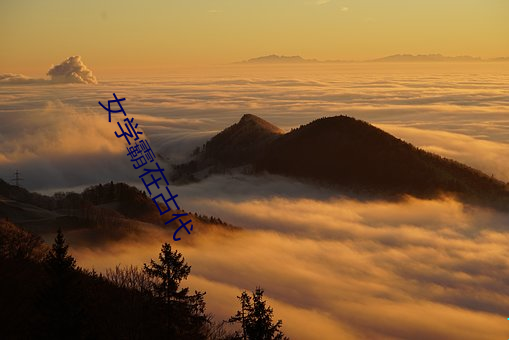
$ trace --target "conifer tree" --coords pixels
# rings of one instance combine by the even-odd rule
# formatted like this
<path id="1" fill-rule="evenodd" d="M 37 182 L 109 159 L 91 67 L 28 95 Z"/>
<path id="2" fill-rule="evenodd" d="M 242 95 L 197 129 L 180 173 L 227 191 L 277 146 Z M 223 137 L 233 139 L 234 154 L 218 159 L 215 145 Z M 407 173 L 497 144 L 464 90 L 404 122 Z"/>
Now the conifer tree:
<path id="1" fill-rule="evenodd" d="M 257 288 L 252 294 L 252 298 L 244 291 L 238 298 L 241 303 L 241 310 L 237 311 L 235 315 L 230 318 L 227 322 L 234 323 L 240 323 L 242 328 L 242 334 L 236 333 L 236 338 L 246 340 L 282 340 L 287 339 L 280 329 L 282 326 L 282 321 L 280 320 L 273 324 L 273 310 L 262 297 L 264 292 L 261 288 Z"/>
<path id="2" fill-rule="evenodd" d="M 68 252 L 68 246 L 65 241 L 61 227 L 57 231 L 57 235 L 52 246 L 52 248 L 48 253 L 46 257 L 46 264 L 48 268 L 52 272 L 57 275 L 62 275 L 67 274 L 76 269 L 76 261 Z"/>
<path id="3" fill-rule="evenodd" d="M 158 298 L 162 305 L 166 317 L 167 335 L 169 338 L 190 339 L 201 339 L 204 327 L 208 320 L 204 313 L 205 305 L 203 298 L 205 293 L 195 291 L 195 295 L 189 295 L 189 288 L 180 288 L 181 282 L 187 278 L 190 272 L 191 268 L 185 261 L 181 254 L 177 251 L 172 251 L 170 244 L 164 243 L 162 247 L 158 262 L 151 260 L 149 264 L 144 264 L 144 270 L 153 280 L 152 288 L 154 296 Z"/>
<path id="4" fill-rule="evenodd" d="M 155 295 L 161 298 L 166 305 L 173 301 L 184 299 L 188 292 L 188 288 L 178 289 L 182 280 L 186 279 L 190 272 L 191 267 L 185 263 L 185 261 L 181 254 L 176 251 L 172 252 L 171 247 L 167 242 L 162 247 L 158 262 L 151 260 L 149 265 L 144 264 L 144 271 L 151 277 L 155 279 L 155 283 L 153 287 Z"/>
<path id="5" fill-rule="evenodd" d="M 48 274 L 48 283 L 44 288 L 41 295 L 40 305 L 45 319 L 45 326 L 41 335 L 44 337 L 55 339 L 68 339 L 73 338 L 77 339 L 84 336 L 83 327 L 82 292 L 76 268 L 76 261 L 68 252 L 68 247 L 61 229 L 59 228 L 52 248 L 48 253 L 45 259 L 45 267 Z"/>

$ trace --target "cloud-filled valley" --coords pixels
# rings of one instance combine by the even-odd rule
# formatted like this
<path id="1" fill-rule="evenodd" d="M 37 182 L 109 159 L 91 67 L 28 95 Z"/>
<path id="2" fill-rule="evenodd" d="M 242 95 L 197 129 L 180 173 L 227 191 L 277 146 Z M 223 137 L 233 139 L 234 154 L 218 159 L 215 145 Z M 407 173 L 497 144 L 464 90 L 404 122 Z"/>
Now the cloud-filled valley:
<path id="1" fill-rule="evenodd" d="M 506 72 L 494 76 L 491 69 L 476 73 L 465 70 L 448 73 L 443 70 L 417 70 L 402 74 L 371 70 L 372 65 L 364 65 L 365 69 L 349 69 L 350 66 L 297 70 L 291 69 L 261 70 L 243 69 L 235 70 L 219 69 L 198 77 L 196 73 L 178 73 L 164 78 L 113 80 L 103 80 L 97 85 L 55 85 L 49 86 L 1 84 L 0 89 L 2 127 L 0 160 L 12 158 L 13 148 L 22 153 L 29 153 L 33 144 L 48 145 L 59 141 L 62 148 L 82 153 L 86 149 L 97 152 L 97 145 L 103 145 L 109 153 L 115 140 L 113 124 L 104 123 L 105 112 L 97 105 L 97 101 L 111 99 L 113 91 L 127 98 L 126 110 L 140 125 L 154 143 L 154 147 L 177 163 L 193 149 L 224 128 L 234 123 L 245 113 L 256 114 L 287 130 L 323 116 L 346 114 L 380 126 L 391 126 L 390 132 L 403 139 L 448 157 L 458 156 L 459 160 L 508 180 L 502 165 L 507 159 L 506 152 L 498 153 L 509 144 L 507 110 L 509 97 Z M 79 143 L 66 143 L 59 124 L 80 128 L 78 124 L 86 124 L 88 128 L 97 132 L 84 131 L 83 137 L 96 140 L 87 148 Z M 44 122 L 52 109 L 57 112 L 60 121 L 57 125 Z M 25 133 L 31 129 L 39 130 L 35 137 Z M 446 136 L 437 136 L 437 131 L 451 132 Z M 97 121 L 84 123 L 92 115 Z M 95 139 L 94 132 L 102 135 L 101 140 Z M 499 157 L 490 157 L 495 151 Z M 5 175 L 3 165 L 0 174 Z"/>
<path id="2" fill-rule="evenodd" d="M 244 229 L 233 232 L 217 230 L 189 235 L 188 240 L 175 245 L 192 266 L 190 287 L 206 291 L 207 308 L 221 321 L 235 313 L 236 296 L 243 290 L 263 286 L 277 317 L 283 319 L 284 331 L 293 338 L 309 339 L 369 339 L 491 339 L 508 337 L 507 310 L 509 303 L 508 214 L 467 205 L 447 196 L 433 201 L 408 197 L 401 201 L 362 201 L 344 197 L 333 190 L 273 175 L 253 176 L 238 175 L 212 176 L 201 182 L 175 187 L 185 209 L 217 217 Z M 21 169 L 27 189 L 50 192 L 111 181 L 139 182 L 136 171 L 129 164 L 123 142 L 115 137 L 117 113 L 109 124 L 106 113 L 97 103 L 112 99 L 112 92 L 125 99 L 124 109 L 139 124 L 156 152 L 166 157 L 165 168 L 184 160 L 193 149 L 247 113 L 255 114 L 288 131 L 319 117 L 345 114 L 367 121 L 388 132 L 419 147 L 462 162 L 509 183 L 509 108 L 508 71 L 485 64 L 471 70 L 465 66 L 390 66 L 348 65 L 284 67 L 264 69 L 229 66 L 203 72 L 181 72 L 158 78 L 100 78 L 97 85 L 56 83 L 51 86 L 0 81 L 0 177 L 8 180 L 16 169 Z M 157 255 L 161 244 L 172 236 L 159 228 L 148 228 L 143 235 L 101 245 L 74 243 L 70 234 L 71 250 L 80 265 L 102 271 L 119 263 L 140 265 Z"/>
<path id="3" fill-rule="evenodd" d="M 509 291 L 506 278 L 509 273 L 509 262 L 506 244 L 509 236 L 505 227 L 509 221 L 508 215 L 466 206 L 452 199 L 434 200 L 409 199 L 400 203 L 375 202 L 365 203 L 344 199 L 317 200 L 274 197 L 262 199 L 246 199 L 242 201 L 209 198 L 186 203 L 187 207 L 216 215 L 248 228 L 244 231 L 229 233 L 213 231 L 193 236 L 191 242 L 176 245 L 192 266 L 191 288 L 208 290 L 209 306 L 219 319 L 225 319 L 234 312 L 232 298 L 242 289 L 254 289 L 255 284 L 264 287 L 271 298 L 278 316 L 285 320 L 285 328 L 291 337 L 312 339 L 318 333 L 323 339 L 348 338 L 406 339 L 410 336 L 419 339 L 490 339 L 503 336 L 506 329 L 503 316 L 509 301 Z M 154 256 L 165 236 L 163 231 L 143 238 L 98 249 L 79 247 L 73 250 L 82 263 L 100 270 L 121 263 L 134 263 L 138 265 Z M 314 321 L 309 324 L 303 321 L 307 318 Z M 208 190 L 206 181 L 201 189 Z M 188 192 L 181 190 L 184 197 Z"/>

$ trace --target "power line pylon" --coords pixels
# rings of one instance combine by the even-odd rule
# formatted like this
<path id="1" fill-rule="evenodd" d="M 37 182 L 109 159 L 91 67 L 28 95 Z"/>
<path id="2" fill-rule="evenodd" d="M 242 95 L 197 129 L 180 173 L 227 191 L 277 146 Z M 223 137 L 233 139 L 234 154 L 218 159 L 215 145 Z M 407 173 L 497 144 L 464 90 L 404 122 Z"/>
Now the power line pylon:
<path id="1" fill-rule="evenodd" d="M 14 178 L 10 181 L 14 182 L 15 186 L 19 187 L 19 183 L 24 179 L 20 177 L 20 173 L 19 170 L 16 170 L 15 174 L 14 172 Z"/>

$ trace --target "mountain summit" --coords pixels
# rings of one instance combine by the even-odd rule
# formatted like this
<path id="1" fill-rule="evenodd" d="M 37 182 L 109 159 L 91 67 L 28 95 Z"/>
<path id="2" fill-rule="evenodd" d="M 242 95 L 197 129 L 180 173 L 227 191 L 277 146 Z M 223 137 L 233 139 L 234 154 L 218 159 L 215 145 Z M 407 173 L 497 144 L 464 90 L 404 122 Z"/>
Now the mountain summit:
<path id="1" fill-rule="evenodd" d="M 203 160 L 207 163 L 214 164 L 218 162 L 223 166 L 228 167 L 234 167 L 239 166 L 253 162 L 256 156 L 273 140 L 283 133 L 281 129 L 257 116 L 250 114 L 245 114 L 239 122 L 227 128 L 207 142 L 204 147 L 204 151 L 202 155 Z"/>
<path id="2" fill-rule="evenodd" d="M 461 163 L 422 150 L 385 132 L 363 121 L 346 116 L 324 117 L 286 133 L 270 123 L 254 115 L 244 115 L 239 122 L 227 128 L 207 142 L 201 151 L 196 153 L 194 160 L 189 163 L 175 167 L 174 179 L 193 179 L 195 174 L 200 173 L 202 178 L 205 174 L 220 173 L 241 167 L 251 173 L 259 173 L 266 172 L 305 180 L 337 188 L 344 191 L 384 197 L 394 197 L 404 195 L 429 198 L 445 194 L 452 194 L 467 201 L 506 209 L 509 205 L 509 190 L 506 184 Z"/>
<path id="3" fill-rule="evenodd" d="M 252 129 L 262 131 L 269 133 L 273 133 L 280 134 L 284 132 L 281 129 L 269 122 L 255 115 L 251 114 L 244 114 L 238 123 L 233 125 L 240 129 L 241 128 Z"/>
<path id="4" fill-rule="evenodd" d="M 206 176 L 213 173 L 220 173 L 224 172 L 228 169 L 254 164 L 258 156 L 263 153 L 265 149 L 271 142 L 284 133 L 284 131 L 267 121 L 255 115 L 249 114 L 244 114 L 240 121 L 225 129 L 205 143 L 202 148 L 197 148 L 193 154 L 193 160 L 187 163 L 174 166 L 173 171 L 172 180 L 177 181 L 182 181 L 195 180 Z"/>

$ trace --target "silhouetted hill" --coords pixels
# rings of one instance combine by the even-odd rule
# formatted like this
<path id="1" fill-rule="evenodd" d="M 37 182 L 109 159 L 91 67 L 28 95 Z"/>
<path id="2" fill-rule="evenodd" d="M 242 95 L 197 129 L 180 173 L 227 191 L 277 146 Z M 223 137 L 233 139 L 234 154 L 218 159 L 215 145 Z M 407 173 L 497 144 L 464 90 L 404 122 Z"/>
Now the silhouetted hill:
<path id="1" fill-rule="evenodd" d="M 435 197 L 442 194 L 451 193 L 466 201 L 507 209 L 509 200 L 509 192 L 506 184 L 468 166 L 419 149 L 365 122 L 346 116 L 337 116 L 319 119 L 285 134 L 276 134 L 274 127 L 270 138 L 256 140 L 256 133 L 243 132 L 253 138 L 244 140 L 241 149 L 235 152 L 237 139 L 228 139 L 240 122 L 228 128 L 212 139 L 208 144 L 214 145 L 218 135 L 221 142 L 218 146 L 227 146 L 228 153 L 210 152 L 208 147 L 196 155 L 196 159 L 207 159 L 209 163 L 195 161 L 195 172 L 203 171 L 202 165 L 208 167 L 209 173 L 219 169 L 212 166 L 214 160 L 223 167 L 246 167 L 257 173 L 266 172 L 303 179 L 330 186 L 349 192 L 386 197 L 396 197 L 407 194 L 419 197 Z"/>
<path id="2" fill-rule="evenodd" d="M 67 230 L 73 229 L 94 228 L 103 230 L 103 235 L 119 237 L 131 231 L 140 222 L 159 224 L 164 224 L 157 208 L 152 201 L 146 194 L 135 188 L 122 183 L 113 183 L 101 184 L 87 188 L 81 193 L 69 192 L 65 193 L 61 192 L 48 196 L 30 192 L 26 189 L 14 186 L 0 180 L 0 218 L 7 218 L 29 230 L 42 235 L 55 230 L 58 226 Z"/>
<path id="3" fill-rule="evenodd" d="M 218 161 L 227 166 L 236 166 L 252 160 L 253 153 L 263 148 L 270 142 L 284 132 L 279 128 L 264 120 L 254 115 L 246 114 L 241 118 L 239 122 L 227 128 L 205 144 L 205 149 L 204 156 L 205 160 L 212 159 L 210 160 Z"/>
<path id="4" fill-rule="evenodd" d="M 0 220 L 6 220 L 11 221 L 24 228 L 39 235 L 46 235 L 54 232 L 59 227 L 68 232 L 73 231 L 79 232 L 81 241 L 87 242 L 92 239 L 96 242 L 103 240 L 119 239 L 148 225 L 175 230 L 178 226 L 178 222 L 174 221 L 166 226 L 167 217 L 162 217 L 151 198 L 136 188 L 123 183 L 109 183 L 95 185 L 87 188 L 81 193 L 69 192 L 65 193 L 61 192 L 57 193 L 52 196 L 47 196 L 31 192 L 25 189 L 8 184 L 0 179 Z M 239 230 L 239 228 L 232 226 L 216 217 L 190 213 L 190 217 L 193 221 L 195 233 L 205 232 L 219 228 L 230 230 Z"/>
<path id="5" fill-rule="evenodd" d="M 54 205 L 54 200 L 50 197 L 36 193 L 32 193 L 25 189 L 8 183 L 1 179 L 0 180 L 0 197 L 2 196 L 5 198 L 21 202 L 32 204 L 45 209 L 51 209 Z"/>
<path id="6" fill-rule="evenodd" d="M 9 200 L 32 205 L 43 209 L 61 212 L 70 212 L 74 210 L 83 208 L 86 205 L 98 206 L 110 203 L 117 203 L 113 209 L 128 217 L 146 221 L 153 220 L 150 215 L 153 211 L 151 201 L 145 194 L 136 188 L 123 183 L 114 183 L 100 184 L 87 188 L 80 194 L 72 192 L 63 193 L 59 192 L 51 196 L 42 195 L 38 193 L 31 192 L 21 187 L 11 185 L 0 179 L 0 195 L 4 201 Z"/>
<path id="7" fill-rule="evenodd" d="M 382 192 L 393 195 L 403 194 L 430 197 L 443 193 L 456 193 L 466 198 L 493 196 L 509 197 L 509 192 L 505 184 L 465 165 L 441 157 L 417 148 L 365 122 L 344 116 L 319 119 L 287 134 L 272 143 L 265 154 L 255 165 L 255 169 L 294 177 L 311 179 L 334 184 L 344 188 L 355 188 L 374 193 Z"/>
<path id="8" fill-rule="evenodd" d="M 173 179 L 193 179 L 196 174 L 199 178 L 204 174 L 197 174 L 197 171 L 206 169 L 207 173 L 220 172 L 226 169 L 233 168 L 254 162 L 256 157 L 263 150 L 275 139 L 279 136 L 284 133 L 281 129 L 257 116 L 250 114 L 245 114 L 239 122 L 227 128 L 207 142 L 200 151 L 196 152 L 195 159 L 188 163 L 174 167 Z M 186 176 L 193 173 L 191 177 Z"/>

